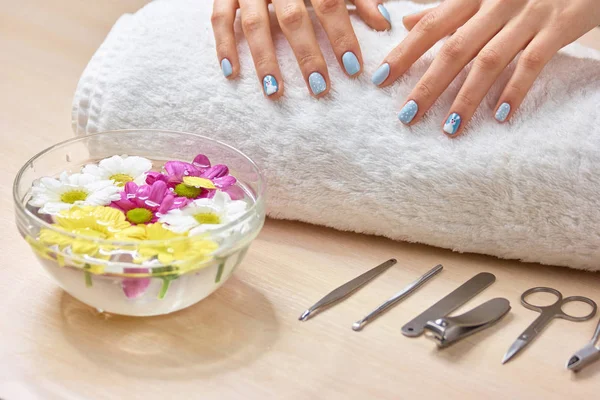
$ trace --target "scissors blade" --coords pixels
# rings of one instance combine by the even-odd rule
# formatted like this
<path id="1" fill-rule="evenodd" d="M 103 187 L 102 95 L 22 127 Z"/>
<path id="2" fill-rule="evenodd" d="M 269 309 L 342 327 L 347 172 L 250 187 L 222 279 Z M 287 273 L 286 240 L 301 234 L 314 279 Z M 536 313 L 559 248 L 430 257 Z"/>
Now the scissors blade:
<path id="1" fill-rule="evenodd" d="M 502 364 L 504 364 L 510 360 L 512 358 L 520 351 L 530 343 L 530 341 L 521 339 L 519 338 L 512 344 L 504 356 L 502 360 Z"/>

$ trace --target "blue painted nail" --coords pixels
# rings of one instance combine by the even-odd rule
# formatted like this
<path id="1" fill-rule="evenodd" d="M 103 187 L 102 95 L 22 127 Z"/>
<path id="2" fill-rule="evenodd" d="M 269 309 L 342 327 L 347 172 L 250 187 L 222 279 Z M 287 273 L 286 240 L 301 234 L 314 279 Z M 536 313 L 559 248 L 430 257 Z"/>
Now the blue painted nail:
<path id="1" fill-rule="evenodd" d="M 400 111 L 398 115 L 399 120 L 403 123 L 405 124 L 409 124 L 413 119 L 417 113 L 418 111 L 418 107 L 417 103 L 413 100 L 409 100 Z"/>
<path id="2" fill-rule="evenodd" d="M 278 91 L 279 87 L 277 82 L 274 76 L 270 75 L 266 75 L 263 79 L 263 85 L 264 91 L 267 96 L 270 96 Z"/>
<path id="3" fill-rule="evenodd" d="M 317 72 L 314 72 L 309 75 L 309 83 L 311 90 L 312 91 L 314 95 L 318 95 L 326 90 L 327 86 L 326 82 L 324 78 L 321 74 Z"/>
<path id="4" fill-rule="evenodd" d="M 375 72 L 372 77 L 372 83 L 378 86 L 384 82 L 388 77 L 390 73 L 390 65 L 387 63 L 385 63 L 379 67 Z"/>
<path id="5" fill-rule="evenodd" d="M 461 118 L 459 114 L 455 113 L 452 113 L 448 118 L 445 123 L 443 127 L 444 132 L 445 132 L 450 135 L 454 135 L 458 130 L 460 126 L 461 122 Z"/>
<path id="6" fill-rule="evenodd" d="M 229 77 L 232 73 L 233 72 L 231 63 L 230 62 L 227 58 L 223 58 L 221 62 L 221 68 L 223 73 L 225 77 Z"/>
<path id="7" fill-rule="evenodd" d="M 390 15 L 388 11 L 384 5 L 380 4 L 379 3 L 378 8 L 379 12 L 381 13 L 383 17 L 387 20 L 391 27 L 392 22 L 391 21 Z"/>
<path id="8" fill-rule="evenodd" d="M 505 102 L 500 105 L 495 115 L 495 119 L 500 122 L 504 122 L 507 118 L 507 117 L 510 112 L 511 108 L 509 104 Z"/>
<path id="9" fill-rule="evenodd" d="M 355 75 L 359 72 L 361 68 L 358 60 L 355 54 L 349 51 L 345 53 L 344 53 L 342 57 L 342 59 L 343 65 L 347 73 L 351 76 Z"/>

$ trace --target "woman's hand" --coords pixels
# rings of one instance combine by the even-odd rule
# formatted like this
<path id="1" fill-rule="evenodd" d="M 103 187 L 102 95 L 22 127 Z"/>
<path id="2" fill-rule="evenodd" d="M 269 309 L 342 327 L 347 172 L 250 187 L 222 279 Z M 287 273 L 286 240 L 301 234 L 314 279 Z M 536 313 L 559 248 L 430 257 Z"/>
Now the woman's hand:
<path id="1" fill-rule="evenodd" d="M 214 0 L 212 22 L 216 42 L 217 56 L 224 74 L 229 79 L 236 78 L 240 70 L 233 25 L 237 8 L 240 8 L 241 24 L 253 58 L 257 75 L 266 96 L 271 99 L 278 99 L 283 93 L 283 79 L 279 68 L 271 35 L 268 2 L 272 1 L 279 24 L 293 50 L 310 93 L 316 97 L 324 96 L 329 91 L 330 83 L 327 66 L 316 38 L 310 18 L 303 0 Z M 330 41 L 339 63 L 348 76 L 357 76 L 362 70 L 362 57 L 360 47 L 351 24 L 344 0 L 310 0 Z M 355 0 L 358 13 L 367 24 L 378 31 L 391 28 L 389 14 L 381 2 L 384 0 Z"/>
<path id="2" fill-rule="evenodd" d="M 516 111 L 544 66 L 559 49 L 575 40 L 600 23 L 600 0 L 447 0 L 437 7 L 405 17 L 403 21 L 410 33 L 386 58 L 372 79 L 375 84 L 383 86 L 390 85 L 439 40 L 451 34 L 434 61 L 408 97 L 398 116 L 402 123 L 411 124 L 417 123 L 463 68 L 474 59 L 470 72 L 442 124 L 442 130 L 451 137 L 459 136 L 490 88 L 504 69 L 522 49 L 514 72 L 499 98 L 493 114 L 497 121 L 504 122 Z"/>

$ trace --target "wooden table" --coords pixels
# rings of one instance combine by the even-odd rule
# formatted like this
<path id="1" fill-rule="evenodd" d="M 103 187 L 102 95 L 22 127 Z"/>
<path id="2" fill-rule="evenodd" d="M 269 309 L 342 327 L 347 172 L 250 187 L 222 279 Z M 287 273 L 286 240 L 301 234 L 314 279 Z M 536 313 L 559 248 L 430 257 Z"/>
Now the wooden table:
<path id="1" fill-rule="evenodd" d="M 558 288 L 566 295 L 585 295 L 600 301 L 600 275 L 475 255 L 464 255 L 421 245 L 403 243 L 296 223 L 269 221 L 238 273 L 219 291 L 194 307 L 165 317 L 137 318 L 101 315 L 61 291 L 41 269 L 25 242 L 20 239 L 13 221 L 11 186 L 15 172 L 31 155 L 54 143 L 72 136 L 70 125 L 71 100 L 79 75 L 117 17 L 146 3 L 142 0 L 53 0 L 3 0 L 0 9 L 0 134 L 2 138 L 0 178 L 1 219 L 5 230 L 1 245 L 0 290 L 0 398 L 5 400 L 38 399 L 203 398 L 233 399 L 460 398 L 512 399 L 599 398 L 600 363 L 575 376 L 563 368 L 568 357 L 591 338 L 597 319 L 577 324 L 558 319 L 524 354 L 505 366 L 499 362 L 512 341 L 538 315 L 520 306 L 518 297 L 527 288 L 540 285 Z M 470 277 L 483 270 L 496 274 L 497 282 L 463 308 L 467 309 L 495 296 L 507 297 L 514 307 L 500 324 L 440 352 L 426 338 L 408 339 L 399 334 L 401 325 Z M 389 257 L 396 257 L 400 264 L 343 303 L 305 323 L 296 320 L 301 312 L 330 290 Z M 352 332 L 350 324 L 438 262 L 446 269 L 418 292 L 360 333 Z M 589 43 L 600 43 L 597 31 L 584 38 Z"/>

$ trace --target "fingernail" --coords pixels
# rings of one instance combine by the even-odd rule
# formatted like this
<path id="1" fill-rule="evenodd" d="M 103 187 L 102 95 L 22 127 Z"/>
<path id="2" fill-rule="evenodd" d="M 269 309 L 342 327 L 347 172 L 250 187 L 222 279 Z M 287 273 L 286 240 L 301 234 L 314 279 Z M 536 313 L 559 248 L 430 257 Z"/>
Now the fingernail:
<path id="1" fill-rule="evenodd" d="M 384 82 L 388 77 L 390 72 L 390 65 L 387 63 L 385 63 L 379 67 L 375 72 L 372 77 L 372 83 L 378 86 Z"/>
<path id="2" fill-rule="evenodd" d="M 403 123 L 405 124 L 409 124 L 413 119 L 417 113 L 418 111 L 418 107 L 417 103 L 413 100 L 409 100 L 400 111 L 398 115 L 399 120 Z"/>
<path id="3" fill-rule="evenodd" d="M 353 52 L 347 51 L 349 52 L 344 53 L 342 57 L 342 59 L 343 65 L 347 73 L 351 76 L 355 75 L 359 72 L 361 68 L 358 60 L 356 56 Z"/>
<path id="4" fill-rule="evenodd" d="M 384 5 L 380 4 L 379 3 L 378 8 L 379 12 L 381 13 L 383 17 L 387 20 L 391 27 L 392 22 L 391 21 L 390 15 L 388 11 Z"/>
<path id="5" fill-rule="evenodd" d="M 318 95 L 326 90 L 327 84 L 326 86 L 326 82 L 324 78 L 321 74 L 317 72 L 314 72 L 309 75 L 309 83 L 311 90 L 312 91 L 314 95 Z"/>
<path id="6" fill-rule="evenodd" d="M 275 77 L 271 75 L 266 75 L 263 79 L 263 85 L 264 91 L 267 96 L 270 96 L 278 91 L 279 87 L 277 81 Z"/>
<path id="7" fill-rule="evenodd" d="M 223 58 L 221 62 L 221 68 L 223 73 L 225 77 L 229 77 L 232 73 L 233 72 L 231 63 L 230 62 L 227 58 Z"/>
<path id="8" fill-rule="evenodd" d="M 504 122 L 507 118 L 508 114 L 509 114 L 511 109 L 510 105 L 506 102 L 505 102 L 500 105 L 495 115 L 495 119 L 500 122 Z"/>
<path id="9" fill-rule="evenodd" d="M 450 114 L 443 127 L 444 132 L 445 132 L 450 135 L 454 135 L 458 130 L 460 126 L 461 122 L 461 118 L 459 114 L 455 113 L 451 113 L 453 114 Z"/>

